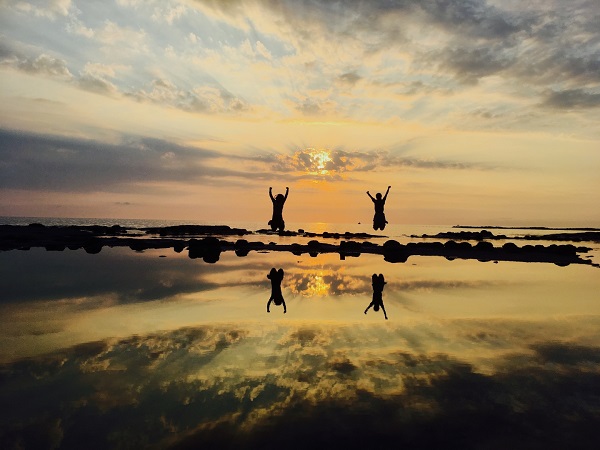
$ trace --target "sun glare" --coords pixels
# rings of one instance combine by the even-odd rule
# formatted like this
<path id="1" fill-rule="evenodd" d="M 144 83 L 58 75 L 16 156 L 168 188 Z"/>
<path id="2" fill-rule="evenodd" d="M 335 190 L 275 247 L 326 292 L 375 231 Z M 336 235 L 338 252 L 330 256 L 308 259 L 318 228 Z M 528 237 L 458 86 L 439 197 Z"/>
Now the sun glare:
<path id="1" fill-rule="evenodd" d="M 329 170 L 326 169 L 327 163 L 332 161 L 329 151 L 325 150 L 307 149 L 309 151 L 311 164 L 311 173 L 319 175 L 325 175 L 329 174 Z"/>

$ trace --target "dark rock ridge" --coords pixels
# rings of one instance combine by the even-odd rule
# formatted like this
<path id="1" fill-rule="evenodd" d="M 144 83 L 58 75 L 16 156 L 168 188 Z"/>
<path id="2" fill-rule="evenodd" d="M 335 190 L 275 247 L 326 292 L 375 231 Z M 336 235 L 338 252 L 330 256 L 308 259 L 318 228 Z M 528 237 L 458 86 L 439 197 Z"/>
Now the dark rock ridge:
<path id="1" fill-rule="evenodd" d="M 162 236 L 206 235 L 214 235 L 227 236 L 236 235 L 241 236 L 252 233 L 248 230 L 236 228 L 232 228 L 226 225 L 179 225 L 177 226 L 157 227 L 141 228 L 148 234 L 156 234 Z"/>
<path id="2" fill-rule="evenodd" d="M 475 245 L 465 241 L 425 242 L 402 244 L 394 240 L 388 240 L 382 246 L 368 241 L 342 240 L 338 244 L 327 243 L 311 240 L 306 244 L 293 243 L 257 242 L 250 242 L 244 239 L 230 240 L 217 238 L 240 234 L 242 230 L 219 226 L 213 228 L 214 234 L 205 236 L 201 239 L 188 238 L 189 234 L 196 235 L 198 230 L 210 231 L 203 226 L 192 232 L 167 238 L 162 236 L 159 229 L 154 229 L 160 237 L 156 238 L 145 235 L 128 235 L 129 230 L 121 227 L 57 227 L 33 226 L 6 226 L 0 226 L 0 251 L 13 250 L 28 250 L 33 247 L 40 247 L 50 251 L 58 251 L 82 249 L 89 253 L 99 253 L 104 246 L 113 247 L 128 247 L 136 251 L 171 248 L 180 253 L 187 248 L 189 257 L 193 259 L 200 258 L 209 263 L 216 263 L 223 251 L 234 251 L 240 258 L 252 251 L 284 251 L 298 255 L 307 254 L 314 257 L 321 253 L 338 253 L 342 260 L 348 257 L 356 257 L 362 254 L 380 254 L 389 262 L 405 262 L 412 255 L 429 256 L 441 256 L 450 260 L 457 259 L 475 259 L 481 261 L 511 261 L 552 263 L 562 266 L 574 263 L 600 266 L 580 257 L 578 253 L 585 253 L 592 249 L 586 247 L 577 247 L 571 244 L 533 245 L 518 246 L 511 242 L 497 247 L 490 243 L 482 240 Z M 172 229 L 163 236 L 172 236 Z M 481 236 L 490 236 L 486 232 Z M 185 228 L 188 232 L 193 229 Z"/>

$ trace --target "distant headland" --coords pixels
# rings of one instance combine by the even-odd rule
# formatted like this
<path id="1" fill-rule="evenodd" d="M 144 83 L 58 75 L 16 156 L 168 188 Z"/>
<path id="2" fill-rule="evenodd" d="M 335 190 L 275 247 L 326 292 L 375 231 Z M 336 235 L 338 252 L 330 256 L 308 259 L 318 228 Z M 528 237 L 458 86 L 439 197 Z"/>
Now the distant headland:
<path id="1" fill-rule="evenodd" d="M 505 226 L 489 225 L 485 226 L 465 225 L 455 225 L 451 228 L 474 229 L 498 229 L 521 230 L 529 230 L 570 231 L 600 231 L 600 228 L 586 227 L 556 227 L 534 226 Z"/>

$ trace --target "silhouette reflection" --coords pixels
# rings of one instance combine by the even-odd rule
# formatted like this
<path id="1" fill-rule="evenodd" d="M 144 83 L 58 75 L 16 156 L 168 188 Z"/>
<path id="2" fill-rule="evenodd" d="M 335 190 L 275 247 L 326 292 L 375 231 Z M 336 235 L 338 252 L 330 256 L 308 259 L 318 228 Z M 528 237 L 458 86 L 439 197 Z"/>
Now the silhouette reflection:
<path id="1" fill-rule="evenodd" d="M 386 193 L 382 198 L 382 193 L 377 193 L 375 199 L 368 190 L 366 194 L 370 197 L 374 204 L 375 213 L 373 220 L 373 230 L 384 230 L 387 223 L 384 212 L 384 206 L 391 186 L 388 186 Z"/>
<path id="2" fill-rule="evenodd" d="M 284 276 L 284 272 L 282 268 L 278 270 L 272 268 L 267 276 L 267 278 L 271 280 L 271 295 L 268 301 L 267 306 L 267 312 L 270 313 L 270 306 L 271 302 L 274 302 L 276 306 L 283 305 L 283 309 L 284 315 L 286 312 L 286 306 L 285 301 L 282 294 L 281 287 L 281 283 Z"/>
<path id="3" fill-rule="evenodd" d="M 268 223 L 271 227 L 271 231 L 276 231 L 283 232 L 285 229 L 285 223 L 283 217 L 283 208 L 288 196 L 289 192 L 289 187 L 286 187 L 286 191 L 285 196 L 282 194 L 278 194 L 275 198 L 272 193 L 272 186 L 269 189 L 269 195 L 273 204 L 273 210 L 272 219 Z"/>
<path id="4" fill-rule="evenodd" d="M 373 306 L 374 311 L 379 311 L 379 308 L 381 308 L 384 314 L 385 319 L 388 320 L 388 319 L 383 302 L 382 295 L 384 287 L 386 283 L 382 274 L 373 274 L 372 278 L 373 296 L 372 301 L 365 310 L 363 314 L 367 314 L 368 310 Z"/>

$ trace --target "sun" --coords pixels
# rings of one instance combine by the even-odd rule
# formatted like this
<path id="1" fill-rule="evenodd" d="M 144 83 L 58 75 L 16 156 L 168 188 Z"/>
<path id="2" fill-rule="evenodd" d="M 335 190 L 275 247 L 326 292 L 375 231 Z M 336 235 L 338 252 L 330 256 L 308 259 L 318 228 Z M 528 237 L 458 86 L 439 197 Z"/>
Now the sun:
<path id="1" fill-rule="evenodd" d="M 307 150 L 310 156 L 311 166 L 311 173 L 318 175 L 325 175 L 329 174 L 329 170 L 326 169 L 327 163 L 332 161 L 330 151 L 323 149 L 313 149 L 311 148 Z"/>

